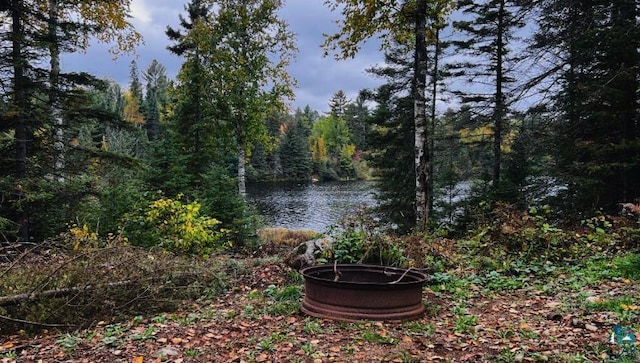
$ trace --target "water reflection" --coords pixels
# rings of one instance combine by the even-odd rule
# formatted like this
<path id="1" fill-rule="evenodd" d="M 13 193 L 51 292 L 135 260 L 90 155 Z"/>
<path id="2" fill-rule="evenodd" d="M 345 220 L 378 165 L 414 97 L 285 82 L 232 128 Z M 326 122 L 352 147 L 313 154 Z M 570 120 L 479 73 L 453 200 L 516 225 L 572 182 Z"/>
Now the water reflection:
<path id="1" fill-rule="evenodd" d="M 352 181 L 348 182 L 310 183 L 283 182 L 271 183 L 257 183 L 247 185 L 248 199 L 267 220 L 269 226 L 293 229 L 310 229 L 322 232 L 341 218 L 349 213 L 353 213 L 363 205 L 372 206 L 376 203 L 373 194 L 375 186 L 374 182 L 366 181 Z"/>

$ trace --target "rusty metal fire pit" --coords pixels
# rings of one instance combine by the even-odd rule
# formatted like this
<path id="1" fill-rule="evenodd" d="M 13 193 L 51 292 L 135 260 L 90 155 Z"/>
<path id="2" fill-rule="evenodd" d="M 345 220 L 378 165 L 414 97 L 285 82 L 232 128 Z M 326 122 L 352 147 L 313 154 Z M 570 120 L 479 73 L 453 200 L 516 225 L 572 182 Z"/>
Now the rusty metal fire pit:
<path id="1" fill-rule="evenodd" d="M 428 278 L 426 274 L 416 270 L 372 265 L 348 264 L 329 265 L 310 266 L 301 270 L 305 280 L 305 295 L 300 309 L 306 314 L 317 317 L 348 321 L 366 320 L 389 321 L 405 321 L 419 318 L 426 311 L 422 301 L 422 287 Z"/>

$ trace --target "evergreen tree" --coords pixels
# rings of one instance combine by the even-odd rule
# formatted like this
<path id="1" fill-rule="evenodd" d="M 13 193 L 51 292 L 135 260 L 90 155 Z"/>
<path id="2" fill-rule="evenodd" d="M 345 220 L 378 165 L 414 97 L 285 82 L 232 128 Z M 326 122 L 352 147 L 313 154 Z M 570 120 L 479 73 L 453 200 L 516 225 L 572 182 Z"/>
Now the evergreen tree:
<path id="1" fill-rule="evenodd" d="M 143 90 L 141 82 L 140 82 L 138 66 L 136 61 L 132 60 L 130 63 L 130 69 L 129 76 L 130 80 L 129 87 L 129 91 L 132 97 L 137 101 L 138 105 L 142 105 L 143 101 Z"/>
<path id="2" fill-rule="evenodd" d="M 156 148 L 150 182 L 169 195 L 174 195 L 182 192 L 198 190 L 203 185 L 202 177 L 209 169 L 212 163 L 219 155 L 221 140 L 217 140 L 220 126 L 213 117 L 214 112 L 211 100 L 211 90 L 207 71 L 205 70 L 203 53 L 205 46 L 202 34 L 206 34 L 210 19 L 209 5 L 205 1 L 193 0 L 185 6 L 187 17 L 179 16 L 181 30 L 167 27 L 166 34 L 173 43 L 168 49 L 173 53 L 186 59 L 177 74 L 177 83 L 171 94 L 173 101 L 171 114 L 166 121 L 166 133 L 161 139 Z"/>
<path id="3" fill-rule="evenodd" d="M 281 144 L 279 154 L 282 162 L 283 176 L 288 180 L 309 180 L 312 169 L 308 132 L 303 120 L 294 117 L 292 122 L 288 124 Z"/>
<path id="4" fill-rule="evenodd" d="M 310 136 L 313 123 L 320 117 L 319 113 L 316 111 L 311 109 L 310 105 L 306 105 L 303 110 L 297 109 L 294 116 L 297 121 L 305 128 L 307 136 Z"/>
<path id="5" fill-rule="evenodd" d="M 385 54 L 386 67 L 380 67 L 369 70 L 377 76 L 386 79 L 386 83 L 371 93 L 362 94 L 376 103 L 370 118 L 371 126 L 371 132 L 369 136 L 370 144 L 376 146 L 371 152 L 369 158 L 370 163 L 377 171 L 379 177 L 377 198 L 379 202 L 378 210 L 388 222 L 397 225 L 399 233 L 406 233 L 415 227 L 415 188 L 413 134 L 414 122 L 412 97 L 407 95 L 407 85 L 411 83 L 411 73 L 412 61 L 407 48 L 397 47 L 396 49 Z"/>
<path id="6" fill-rule="evenodd" d="M 640 158 L 638 97 L 640 64 L 640 31 L 637 2 L 632 0 L 619 0 L 608 2 L 568 1 L 550 0 L 544 2 L 538 22 L 540 31 L 536 34 L 536 47 L 547 55 L 552 55 L 555 61 L 540 78 L 547 77 L 557 80 L 561 87 L 556 98 L 559 153 L 559 173 L 568 186 L 566 197 L 570 210 L 617 209 L 616 203 L 629 202 L 640 196 Z"/>
<path id="7" fill-rule="evenodd" d="M 336 118 L 344 118 L 347 108 L 347 106 L 351 104 L 351 101 L 347 99 L 346 95 L 341 89 L 334 94 L 329 102 L 330 110 L 330 114 Z"/>
<path id="8" fill-rule="evenodd" d="M 285 134 L 287 125 L 293 122 L 293 118 L 285 113 L 277 110 L 272 110 L 267 116 L 265 122 L 267 135 L 267 140 L 259 140 L 254 143 L 247 168 L 247 181 L 254 181 L 277 180 L 283 178 L 283 172 L 282 161 L 280 155 L 280 149 L 282 145 L 282 140 Z"/>
<path id="9" fill-rule="evenodd" d="M 452 42 L 458 49 L 457 54 L 465 54 L 469 57 L 467 61 L 453 65 L 452 68 L 458 70 L 457 76 L 462 76 L 476 83 L 480 81 L 492 87 L 491 92 L 484 88 L 478 90 L 458 92 L 465 104 L 477 104 L 477 113 L 487 117 L 491 120 L 493 137 L 493 158 L 491 176 L 492 187 L 495 193 L 499 193 L 500 189 L 502 161 L 502 146 L 509 110 L 508 106 L 511 101 L 510 86 L 515 80 L 513 76 L 514 68 L 519 59 L 511 52 L 515 31 L 525 26 L 522 14 L 524 10 L 519 1 L 501 0 L 492 0 L 481 2 L 465 0 L 458 2 L 463 14 L 471 19 L 453 22 L 454 28 L 465 34 L 466 38 Z"/>
<path id="10" fill-rule="evenodd" d="M 103 99 L 104 103 L 99 106 L 103 108 L 112 112 L 116 115 L 122 118 L 124 115 L 124 109 L 125 105 L 124 96 L 123 92 L 119 84 L 114 81 L 106 81 L 107 83 L 104 93 Z"/>
<path id="11" fill-rule="evenodd" d="M 109 13 L 109 20 L 119 21 L 116 26 L 107 21 L 103 4 L 97 4 L 92 15 L 82 11 L 85 1 L 63 2 L 51 0 L 35 5 L 29 1 L 14 0 L 7 3 L 2 15 L 11 25 L 0 29 L 1 37 L 7 41 L 0 54 L 0 67 L 5 71 L 4 76 L 11 80 L 1 96 L 7 103 L 2 116 L 0 130 L 10 141 L 3 145 L 0 181 L 4 202 L 0 207 L 0 220 L 10 222 L 8 231 L 3 224 L 3 234 L 24 240 L 41 239 L 58 233 L 76 212 L 85 195 L 96 192 L 83 185 L 82 179 L 86 180 L 87 165 L 80 163 L 87 159 L 79 154 L 93 154 L 97 158 L 105 155 L 94 149 L 88 150 L 74 147 L 81 124 L 90 120 L 104 124 L 114 121 L 113 115 L 95 108 L 88 91 L 102 86 L 102 82 L 84 73 L 67 74 L 61 69 L 59 60 L 61 52 L 78 50 L 86 46 L 81 40 L 98 33 L 98 23 L 104 33 L 99 40 L 107 40 L 130 25 L 126 20 L 129 6 L 118 6 Z"/>
<path id="12" fill-rule="evenodd" d="M 146 89 L 143 108 L 145 119 L 145 126 L 149 140 L 154 140 L 159 136 L 161 124 L 161 115 L 166 105 L 168 96 L 168 80 L 165 67 L 154 59 L 149 66 L 143 73 L 143 78 L 146 84 L 144 89 Z"/>
<path id="13" fill-rule="evenodd" d="M 355 101 L 347 105 L 344 116 L 347 122 L 353 142 L 358 150 L 364 151 L 368 149 L 369 145 L 368 146 L 367 136 L 370 131 L 368 122 L 369 110 L 365 103 L 365 100 L 362 94 L 359 94 Z"/>

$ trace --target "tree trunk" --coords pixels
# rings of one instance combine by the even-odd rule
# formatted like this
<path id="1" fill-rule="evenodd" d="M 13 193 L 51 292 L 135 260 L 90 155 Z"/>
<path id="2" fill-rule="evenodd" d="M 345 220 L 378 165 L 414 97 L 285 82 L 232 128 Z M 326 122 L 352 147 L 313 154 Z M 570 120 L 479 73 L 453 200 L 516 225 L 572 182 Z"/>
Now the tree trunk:
<path id="1" fill-rule="evenodd" d="M 429 206 L 430 194 L 429 187 L 430 183 L 429 178 L 431 165 L 428 144 L 428 135 L 426 113 L 426 102 L 425 98 L 426 90 L 427 64 L 426 33 L 426 24 L 427 0 L 418 0 L 415 15 L 415 44 L 413 89 L 414 97 L 414 156 L 415 178 L 415 188 L 416 228 L 420 230 L 426 229 L 430 214 Z"/>
<path id="2" fill-rule="evenodd" d="M 48 35 L 50 58 L 50 66 L 49 105 L 53 122 L 54 169 L 54 177 L 60 182 L 65 181 L 64 172 L 65 165 L 64 142 L 64 121 L 62 115 L 58 94 L 60 69 L 60 53 L 58 43 L 57 31 L 58 27 L 58 0 L 49 0 L 49 12 Z"/>
<path id="3" fill-rule="evenodd" d="M 504 21 L 505 13 L 505 5 L 504 0 L 502 0 L 499 5 L 498 22 L 497 26 L 496 55 L 496 79 L 494 119 L 494 137 L 493 152 L 494 156 L 492 181 L 493 185 L 493 189 L 497 196 L 499 189 L 501 169 L 501 150 L 503 121 L 505 108 L 503 90 L 503 64 L 504 46 L 503 35 L 505 31 Z"/>
<path id="4" fill-rule="evenodd" d="M 26 177 L 27 165 L 27 153 L 28 133 L 26 116 L 27 104 L 27 95 L 26 90 L 27 86 L 26 75 L 26 63 L 23 46 L 25 36 L 23 32 L 22 21 L 24 3 L 20 0 L 12 0 L 11 5 L 12 30 L 11 34 L 12 52 L 13 82 L 13 106 L 17 110 L 17 114 L 14 120 L 15 136 L 15 155 L 16 167 L 15 174 L 17 181 L 16 185 L 18 186 L 15 191 L 17 200 L 21 200 L 25 198 L 23 190 L 18 187 L 22 184 L 21 180 Z M 29 240 L 29 212 L 23 208 L 16 216 L 19 227 L 18 236 L 21 240 L 25 241 Z"/>
<path id="5" fill-rule="evenodd" d="M 246 180 L 245 173 L 246 175 L 245 160 L 246 154 L 242 145 L 240 143 L 238 146 L 238 189 L 239 193 L 242 197 L 246 196 Z"/>
<path id="6" fill-rule="evenodd" d="M 428 136 L 429 142 L 429 150 L 431 154 L 430 160 L 433 161 L 433 154 L 435 150 L 435 136 L 436 114 L 436 104 L 439 67 L 440 43 L 440 28 L 437 24 L 435 27 L 435 36 L 434 43 L 435 47 L 434 51 L 432 76 L 431 103 L 430 131 Z M 431 197 L 429 199 L 429 211 L 433 210 L 433 192 L 434 178 L 433 167 L 430 167 L 429 170 L 428 189 L 430 192 Z"/>
<path id="7" fill-rule="evenodd" d="M 242 116 L 238 115 L 236 119 L 236 129 L 235 134 L 237 145 L 238 163 L 237 168 L 238 166 L 238 189 L 240 196 L 244 198 L 246 195 L 246 155 L 244 147 L 245 142 L 243 136 L 242 128 L 243 122 Z"/>
<path id="8" fill-rule="evenodd" d="M 12 48 L 12 64 L 14 73 L 13 84 L 14 97 L 13 102 L 18 111 L 15 124 L 15 133 L 16 147 L 15 151 L 16 163 L 16 173 L 18 178 L 24 177 L 26 173 L 27 147 L 27 131 L 25 115 L 26 111 L 26 90 L 25 67 L 25 61 L 23 51 L 23 44 L 24 36 L 22 26 L 22 14 L 23 5 L 21 0 L 12 0 L 12 30 L 11 34 Z"/>
<path id="9" fill-rule="evenodd" d="M 640 196 L 640 164 L 640 150 L 638 146 L 638 126 L 640 122 L 638 114 L 638 97 L 637 92 L 640 88 L 639 80 L 640 70 L 640 55 L 638 51 L 640 44 L 636 36 L 629 39 L 620 39 L 617 61 L 613 65 L 612 69 L 619 70 L 616 78 L 611 80 L 611 85 L 618 91 L 616 99 L 617 104 L 615 107 L 620 115 L 621 137 L 618 141 L 621 145 L 623 150 L 621 154 L 620 186 L 618 194 L 618 202 L 629 202 Z M 613 18 L 614 26 L 623 29 L 634 29 L 638 15 L 636 1 L 627 0 L 614 3 Z"/>
<path id="10" fill-rule="evenodd" d="M 130 285 L 142 282 L 140 281 L 125 280 L 127 281 L 121 281 L 103 284 L 95 286 L 91 285 L 56 289 L 46 290 L 7 296 L 0 296 L 0 306 L 13 306 L 36 299 L 62 297 L 83 292 L 94 290 L 97 288 L 114 287 Z"/>

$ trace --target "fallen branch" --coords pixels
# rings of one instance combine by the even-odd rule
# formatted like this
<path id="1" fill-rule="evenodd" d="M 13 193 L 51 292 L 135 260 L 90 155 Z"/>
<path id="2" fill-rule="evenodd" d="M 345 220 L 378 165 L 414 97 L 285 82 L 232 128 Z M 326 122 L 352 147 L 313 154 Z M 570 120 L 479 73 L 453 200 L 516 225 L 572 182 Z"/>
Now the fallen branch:
<path id="1" fill-rule="evenodd" d="M 13 318 L 1 315 L 0 316 L 0 320 L 3 320 L 18 323 L 30 325 L 37 326 L 52 328 L 66 328 L 75 327 L 75 326 L 60 324 L 49 324 L 26 320 Z M 21 346 L 17 347 L 13 347 L 12 350 L 15 350 L 21 348 Z"/>
<path id="2" fill-rule="evenodd" d="M 81 287 L 75 287 L 56 289 L 48 290 L 37 292 L 24 293 L 10 296 L 6 296 L 0 297 L 0 306 L 12 306 L 17 305 L 23 302 L 41 298 L 53 298 L 66 296 L 75 293 L 87 291 L 105 287 L 112 287 L 128 285 L 134 283 L 134 281 L 128 280 L 126 281 L 121 281 L 98 285 L 88 285 Z"/>
<path id="3" fill-rule="evenodd" d="M 130 285 L 136 283 L 141 283 L 158 280 L 158 276 L 154 276 L 143 279 L 137 280 L 129 280 L 93 285 L 89 284 L 84 286 L 55 289 L 40 291 L 32 291 L 32 292 L 0 297 L 0 306 L 14 306 L 26 301 L 42 298 L 53 298 L 66 296 L 75 293 L 79 293 L 104 288 L 116 287 Z M 181 278 L 191 276 L 193 276 L 193 272 L 187 272 L 172 277 L 175 278 Z"/>

